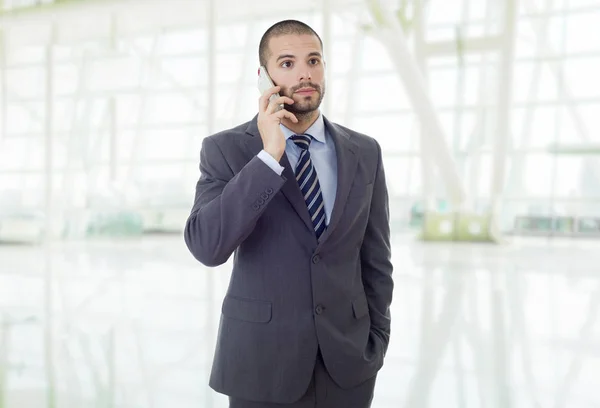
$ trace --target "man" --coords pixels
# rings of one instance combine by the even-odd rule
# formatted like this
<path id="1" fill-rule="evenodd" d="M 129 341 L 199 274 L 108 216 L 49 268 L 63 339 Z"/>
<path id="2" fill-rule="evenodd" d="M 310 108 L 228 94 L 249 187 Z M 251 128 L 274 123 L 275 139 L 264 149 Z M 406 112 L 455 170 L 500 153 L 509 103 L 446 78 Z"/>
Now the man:
<path id="1" fill-rule="evenodd" d="M 233 269 L 229 287 L 224 300 L 210 385 L 216 391 L 230 396 L 230 408 L 366 408 L 371 405 L 376 375 L 382 365 L 390 334 L 390 307 L 393 289 L 387 192 L 380 147 L 374 139 L 330 122 L 320 113 L 319 106 L 325 94 L 325 69 L 321 38 L 308 26 L 292 19 L 276 23 L 264 34 L 259 47 L 260 64 L 266 68 L 276 87 L 269 89 L 259 98 L 259 114 L 249 122 L 203 139 L 200 172 L 193 209 L 185 227 L 185 241 L 192 254 L 205 266 L 223 265 L 234 252 Z M 269 98 L 276 92 L 282 96 L 269 103 Z"/>

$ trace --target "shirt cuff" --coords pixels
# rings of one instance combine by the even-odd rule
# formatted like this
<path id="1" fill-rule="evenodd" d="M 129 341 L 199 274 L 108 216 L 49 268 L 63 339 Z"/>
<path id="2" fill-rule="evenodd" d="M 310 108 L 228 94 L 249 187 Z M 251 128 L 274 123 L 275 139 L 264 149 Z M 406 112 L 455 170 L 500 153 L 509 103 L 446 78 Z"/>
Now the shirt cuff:
<path id="1" fill-rule="evenodd" d="M 282 173 L 284 169 L 276 160 L 274 157 L 273 157 L 263 149 L 257 155 L 261 160 L 275 172 L 279 175 L 281 176 Z"/>

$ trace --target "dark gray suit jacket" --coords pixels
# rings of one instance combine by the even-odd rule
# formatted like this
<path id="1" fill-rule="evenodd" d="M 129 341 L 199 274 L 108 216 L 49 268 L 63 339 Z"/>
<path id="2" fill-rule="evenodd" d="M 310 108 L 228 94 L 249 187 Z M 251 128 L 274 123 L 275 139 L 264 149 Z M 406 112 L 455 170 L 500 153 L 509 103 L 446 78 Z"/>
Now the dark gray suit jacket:
<path id="1" fill-rule="evenodd" d="M 374 139 L 325 120 L 325 125 L 335 144 L 338 166 L 338 186 L 330 224 L 318 243 L 304 201 L 286 156 L 279 162 L 285 168 L 281 177 L 255 155 L 263 148 L 255 117 L 252 121 L 204 139 L 201 152 L 200 171 L 193 208 L 185 226 L 185 241 L 192 255 L 204 265 L 215 266 L 225 263 L 234 254 L 233 269 L 229 287 L 224 300 L 210 385 L 215 391 L 246 400 L 289 404 L 299 399 L 307 391 L 319 346 L 330 376 L 343 388 L 353 387 L 374 376 L 382 366 L 390 335 L 390 307 L 393 289 L 389 223 L 388 197 L 380 147 Z"/>

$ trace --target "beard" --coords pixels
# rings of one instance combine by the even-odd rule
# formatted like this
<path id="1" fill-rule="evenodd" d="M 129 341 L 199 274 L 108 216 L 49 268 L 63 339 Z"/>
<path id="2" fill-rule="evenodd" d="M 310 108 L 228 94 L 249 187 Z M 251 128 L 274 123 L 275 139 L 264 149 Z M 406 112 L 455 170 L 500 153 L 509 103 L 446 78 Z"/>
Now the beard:
<path id="1" fill-rule="evenodd" d="M 325 94 L 325 84 L 322 87 L 317 84 L 309 82 L 303 82 L 291 88 L 285 88 L 281 90 L 281 95 L 294 99 L 295 103 L 290 105 L 286 105 L 285 109 L 295 115 L 298 120 L 311 117 L 311 114 L 319 108 Z M 308 96 L 300 97 L 300 100 L 294 98 L 294 93 L 301 88 L 314 88 L 318 94 L 317 100 L 313 100 L 314 96 Z"/>

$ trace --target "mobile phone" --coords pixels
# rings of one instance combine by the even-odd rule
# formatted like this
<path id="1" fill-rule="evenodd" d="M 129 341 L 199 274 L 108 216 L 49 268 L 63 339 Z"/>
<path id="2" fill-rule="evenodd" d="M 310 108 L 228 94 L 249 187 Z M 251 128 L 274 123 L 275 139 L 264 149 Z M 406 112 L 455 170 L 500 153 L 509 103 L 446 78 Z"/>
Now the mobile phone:
<path id="1" fill-rule="evenodd" d="M 275 86 L 266 69 L 264 66 L 260 66 L 258 73 L 258 88 L 261 94 L 262 95 L 266 90 L 271 88 Z M 276 93 L 271 96 L 269 100 L 271 102 L 276 99 L 280 97 L 280 93 Z M 284 108 L 283 104 L 280 104 L 276 110 L 280 110 Z"/>

